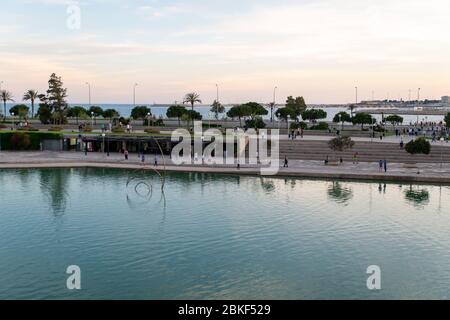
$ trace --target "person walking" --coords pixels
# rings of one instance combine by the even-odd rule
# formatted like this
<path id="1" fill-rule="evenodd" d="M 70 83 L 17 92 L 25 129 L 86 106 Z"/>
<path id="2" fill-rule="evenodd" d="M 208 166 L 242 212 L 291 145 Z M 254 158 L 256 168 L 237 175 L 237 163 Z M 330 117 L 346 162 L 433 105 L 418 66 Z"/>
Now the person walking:
<path id="1" fill-rule="evenodd" d="M 286 155 L 284 161 L 284 166 L 282 167 L 287 168 L 289 167 L 289 163 Z"/>
<path id="2" fill-rule="evenodd" d="M 128 150 L 125 150 L 124 153 L 125 160 L 128 160 L 129 154 Z"/>
<path id="3" fill-rule="evenodd" d="M 385 174 L 387 171 L 387 161 L 388 160 L 384 159 L 383 163 L 384 169 Z"/>
<path id="4" fill-rule="evenodd" d="M 158 165 L 158 159 L 156 155 L 155 154 L 154 162 L 154 166 L 157 167 Z"/>
<path id="5" fill-rule="evenodd" d="M 143 152 L 141 155 L 141 161 L 142 165 L 145 165 L 145 156 Z"/>

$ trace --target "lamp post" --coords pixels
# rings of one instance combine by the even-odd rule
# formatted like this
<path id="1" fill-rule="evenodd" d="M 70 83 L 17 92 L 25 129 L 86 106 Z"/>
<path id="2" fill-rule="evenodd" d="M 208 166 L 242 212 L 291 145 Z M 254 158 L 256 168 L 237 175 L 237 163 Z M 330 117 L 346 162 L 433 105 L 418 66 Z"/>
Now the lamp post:
<path id="1" fill-rule="evenodd" d="M 356 104 L 358 104 L 358 88 L 356 85 L 355 90 L 356 100 Z"/>
<path id="2" fill-rule="evenodd" d="M 135 108 L 136 105 L 136 88 L 138 85 L 138 83 L 135 83 L 133 87 L 133 104 Z"/>
<path id="3" fill-rule="evenodd" d="M 276 104 L 276 90 L 279 88 L 276 86 L 274 87 L 273 96 L 273 101 L 271 107 L 271 122 L 273 122 L 273 110 Z"/>
<path id="4" fill-rule="evenodd" d="M 15 128 L 15 113 L 11 113 L 12 117 L 12 119 L 13 131 Z"/>
<path id="5" fill-rule="evenodd" d="M 152 113 L 148 112 L 147 117 L 147 127 L 150 128 L 150 118 L 151 114 Z"/>
<path id="6" fill-rule="evenodd" d="M 216 84 L 216 101 L 219 102 L 219 86 L 220 85 Z"/>
<path id="7" fill-rule="evenodd" d="M 443 147 L 444 137 L 442 137 L 440 138 L 441 146 L 441 150 L 440 155 L 441 157 L 440 166 L 441 170 L 443 166 Z"/>
<path id="8" fill-rule="evenodd" d="M 420 103 L 420 94 L 421 88 L 418 88 L 417 93 L 417 108 L 419 107 Z M 417 126 L 419 123 L 419 115 L 417 115 Z M 419 111 L 418 109 L 417 111 Z"/>
<path id="9" fill-rule="evenodd" d="M 88 82 L 86 82 L 86 84 L 88 87 L 88 97 L 89 105 L 91 105 L 91 84 Z"/>
<path id="10" fill-rule="evenodd" d="M 104 133 L 102 133 L 103 142 L 102 147 L 102 152 L 105 153 L 105 140 L 106 134 Z"/>
<path id="11" fill-rule="evenodd" d="M 92 110 L 91 115 L 91 121 L 92 129 L 94 129 L 94 113 Z"/>

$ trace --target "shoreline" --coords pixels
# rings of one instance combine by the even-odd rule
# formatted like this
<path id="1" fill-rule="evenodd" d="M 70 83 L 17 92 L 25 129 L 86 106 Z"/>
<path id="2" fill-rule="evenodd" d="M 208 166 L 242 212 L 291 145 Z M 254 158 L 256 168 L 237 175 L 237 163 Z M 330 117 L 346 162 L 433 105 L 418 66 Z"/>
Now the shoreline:
<path id="1" fill-rule="evenodd" d="M 176 166 L 170 165 L 165 167 L 161 165 L 157 167 L 158 171 L 193 173 L 202 173 L 252 176 L 286 178 L 303 178 L 325 180 L 369 181 L 380 182 L 397 182 L 418 184 L 419 183 L 426 183 L 446 185 L 450 185 L 450 175 L 440 175 L 424 173 L 423 174 L 403 173 L 396 172 L 392 173 L 360 172 L 353 172 L 314 170 L 307 168 L 281 168 L 277 174 L 273 175 L 261 175 L 259 168 L 253 167 L 243 167 L 239 169 L 232 167 L 194 166 Z M 157 169 L 152 165 L 148 164 L 144 166 L 133 163 L 118 163 L 95 161 L 54 161 L 45 163 L 39 162 L 6 162 L 0 163 L 0 169 L 34 169 L 95 168 L 133 170 L 140 169 L 151 171 Z"/>

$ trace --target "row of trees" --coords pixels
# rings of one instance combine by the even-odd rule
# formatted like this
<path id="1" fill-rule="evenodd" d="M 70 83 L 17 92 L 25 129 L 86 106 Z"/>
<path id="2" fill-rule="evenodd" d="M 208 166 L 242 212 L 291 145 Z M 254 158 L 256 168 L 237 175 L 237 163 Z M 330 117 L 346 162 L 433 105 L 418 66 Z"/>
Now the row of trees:
<path id="1" fill-rule="evenodd" d="M 357 124 L 361 125 L 362 130 L 365 124 L 372 125 L 376 123 L 376 119 L 367 113 L 358 113 L 354 116 L 344 111 L 336 114 L 333 119 L 333 123 L 342 123 L 342 128 L 345 123 L 351 123 L 355 125 Z M 400 116 L 396 115 L 391 115 L 384 118 L 382 122 L 385 123 L 391 123 L 394 127 L 399 124 L 403 123 L 404 119 Z"/>

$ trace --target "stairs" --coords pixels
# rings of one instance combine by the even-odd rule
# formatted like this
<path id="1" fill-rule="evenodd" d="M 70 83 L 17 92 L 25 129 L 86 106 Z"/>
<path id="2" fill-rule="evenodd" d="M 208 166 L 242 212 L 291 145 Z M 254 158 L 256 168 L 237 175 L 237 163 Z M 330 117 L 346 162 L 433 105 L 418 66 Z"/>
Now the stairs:
<path id="1" fill-rule="evenodd" d="M 443 163 L 450 163 L 450 147 L 446 146 L 441 147 L 440 143 L 432 144 L 430 155 L 410 155 L 396 143 L 366 142 L 355 142 L 355 146 L 351 149 L 344 152 L 334 153 L 328 146 L 328 141 L 324 141 L 302 140 L 298 139 L 293 141 L 289 140 L 280 140 L 280 159 L 286 156 L 291 160 L 311 160 L 324 161 L 328 155 L 331 162 L 335 159 L 335 154 L 338 160 L 341 156 L 345 162 L 353 161 L 353 156 L 357 151 L 359 162 L 376 162 L 385 159 L 389 162 L 400 163 L 441 163 L 441 150 Z"/>

